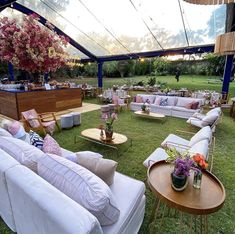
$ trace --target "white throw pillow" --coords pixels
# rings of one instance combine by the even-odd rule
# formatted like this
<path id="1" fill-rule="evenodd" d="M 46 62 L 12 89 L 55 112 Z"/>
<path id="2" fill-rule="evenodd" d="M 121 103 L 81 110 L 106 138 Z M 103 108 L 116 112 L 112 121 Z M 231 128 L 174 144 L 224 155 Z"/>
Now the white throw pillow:
<path id="1" fill-rule="evenodd" d="M 221 109 L 222 108 L 218 107 L 216 108 L 215 108 L 211 110 L 206 113 L 207 116 L 210 115 L 218 114 L 219 116 L 221 113 Z"/>
<path id="2" fill-rule="evenodd" d="M 84 207 L 94 215 L 99 221 L 101 225 L 109 225 L 114 223 L 118 220 L 120 213 L 119 209 L 118 209 L 113 195 L 109 187 L 101 179 L 85 168 L 66 159 L 55 155 L 46 155 L 38 162 L 38 174 L 54 186 L 72 199 L 77 202 Z"/>
<path id="3" fill-rule="evenodd" d="M 190 102 L 191 104 L 193 100 L 191 98 L 187 98 L 179 97 L 177 102 L 176 106 L 185 107 L 186 109 L 186 107 Z"/>
<path id="4" fill-rule="evenodd" d="M 202 140 L 208 140 L 208 142 L 210 142 L 212 135 L 212 131 L 210 127 L 209 126 L 205 126 L 207 127 L 204 127 L 197 132 L 190 140 L 188 145 L 191 147 L 192 146 Z"/>
<path id="5" fill-rule="evenodd" d="M 156 96 L 154 95 L 141 95 L 142 97 L 142 99 L 144 103 L 148 101 L 151 103 L 149 104 L 153 104 Z"/>
<path id="6" fill-rule="evenodd" d="M 204 126 L 209 126 L 213 125 L 213 124 L 217 119 L 219 117 L 218 112 L 217 114 L 213 114 L 207 115 L 202 119 L 201 125 Z"/>
<path id="7" fill-rule="evenodd" d="M 161 101 L 161 97 L 156 97 L 154 103 L 154 104 L 159 106 Z"/>
<path id="8" fill-rule="evenodd" d="M 173 97 L 170 97 L 169 95 L 168 100 L 168 106 L 175 106 L 177 102 L 177 98 Z"/>
<path id="9" fill-rule="evenodd" d="M 206 116 L 200 113 L 197 112 L 193 114 L 192 117 L 197 118 L 197 119 L 201 120 Z"/>
<path id="10" fill-rule="evenodd" d="M 0 136 L 2 136 L 5 137 L 3 136 L 8 137 L 12 137 L 12 135 L 6 130 L 0 127 Z"/>
<path id="11" fill-rule="evenodd" d="M 38 160 L 45 154 L 42 151 L 35 147 L 21 140 L 11 137 L 0 137 L 0 148 L 2 149 L 15 159 L 21 164 L 26 166 L 30 169 L 37 173 L 37 164 Z"/>
<path id="12" fill-rule="evenodd" d="M 197 153 L 201 154 L 207 159 L 208 156 L 209 144 L 207 140 L 204 140 L 200 141 L 193 145 L 188 151 L 191 156 L 192 156 Z"/>

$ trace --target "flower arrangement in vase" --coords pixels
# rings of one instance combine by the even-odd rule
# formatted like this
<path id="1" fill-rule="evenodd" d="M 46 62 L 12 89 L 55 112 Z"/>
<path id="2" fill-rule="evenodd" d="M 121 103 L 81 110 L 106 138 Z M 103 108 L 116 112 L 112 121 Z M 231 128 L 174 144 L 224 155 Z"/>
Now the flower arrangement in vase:
<path id="1" fill-rule="evenodd" d="M 147 114 L 151 113 L 150 112 L 150 106 L 149 108 L 150 102 L 148 98 L 141 106 L 142 113 L 143 112 Z"/>
<path id="2" fill-rule="evenodd" d="M 113 126 L 114 120 L 117 120 L 118 118 L 117 114 L 115 113 L 113 113 L 109 116 L 108 114 L 104 114 L 102 115 L 102 119 L 106 120 L 105 121 L 105 129 L 104 127 L 105 135 L 105 140 L 108 141 L 112 141 L 113 139 Z"/>
<path id="3" fill-rule="evenodd" d="M 193 187 L 199 189 L 201 188 L 202 175 L 202 171 L 207 169 L 208 168 L 208 164 L 205 160 L 204 156 L 198 153 L 194 155 L 193 154 L 194 165 L 196 169 L 197 167 L 197 170 L 195 170 L 194 174 Z"/>
<path id="4" fill-rule="evenodd" d="M 181 154 L 174 149 L 169 149 L 167 150 L 166 150 L 169 156 L 167 159 L 167 161 L 173 163 L 174 167 L 174 169 L 172 173 L 171 174 L 172 187 L 177 191 L 183 191 L 187 186 L 188 182 L 188 178 L 190 175 L 190 171 L 192 170 L 197 171 L 201 171 L 196 167 L 195 166 L 195 161 L 190 156 L 187 152 L 185 154 Z"/>
<path id="5" fill-rule="evenodd" d="M 15 67 L 35 74 L 46 73 L 46 72 L 55 71 L 66 62 L 66 57 L 67 55 L 64 49 L 67 45 L 68 40 L 63 36 L 58 36 L 54 30 L 53 32 L 53 26 L 47 22 L 45 27 L 39 24 L 39 16 L 36 14 L 32 14 L 30 15 L 24 16 L 23 21 L 20 23 L 13 19 L 9 19 L 8 17 L 4 17 L 0 19 L 0 30 L 1 34 L 0 41 L 0 60 L 12 63 Z"/>

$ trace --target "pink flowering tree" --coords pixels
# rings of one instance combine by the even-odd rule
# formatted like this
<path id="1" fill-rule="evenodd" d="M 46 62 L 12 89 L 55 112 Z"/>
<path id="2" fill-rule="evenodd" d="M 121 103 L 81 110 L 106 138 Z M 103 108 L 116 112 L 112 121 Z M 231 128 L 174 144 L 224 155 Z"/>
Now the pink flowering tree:
<path id="1" fill-rule="evenodd" d="M 3 61 L 10 62 L 17 68 L 33 73 L 43 73 L 52 71 L 56 71 L 60 67 L 66 62 L 66 54 L 64 49 L 67 45 L 67 41 L 66 38 L 57 34 L 49 23 L 45 27 L 39 24 L 38 20 L 38 16 L 35 14 L 31 14 L 33 15 L 24 16 L 22 23 L 18 23 L 15 19 L 11 19 L 4 17 L 0 19 L 0 59 Z"/>

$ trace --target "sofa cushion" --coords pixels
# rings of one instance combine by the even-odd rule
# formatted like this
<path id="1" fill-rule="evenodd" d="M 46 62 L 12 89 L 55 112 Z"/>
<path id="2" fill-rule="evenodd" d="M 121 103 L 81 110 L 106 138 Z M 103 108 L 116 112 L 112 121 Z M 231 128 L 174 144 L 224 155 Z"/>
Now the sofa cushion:
<path id="1" fill-rule="evenodd" d="M 212 137 L 212 131 L 210 127 L 209 126 L 205 126 L 207 127 L 204 127 L 197 132 L 190 140 L 188 145 L 191 146 L 192 146 L 198 142 L 202 140 L 206 140 L 205 139 L 209 141 L 207 142 L 210 142 Z"/>
<path id="2" fill-rule="evenodd" d="M 101 225 L 109 225 L 114 223 L 119 219 L 120 212 L 116 204 L 115 199 L 110 189 L 101 179 L 85 168 L 66 159 L 55 155 L 45 155 L 38 164 L 38 171 L 39 175 L 43 177 L 47 181 L 53 185 L 68 196 L 91 212 L 99 221 Z"/>
<path id="3" fill-rule="evenodd" d="M 6 182 L 6 178 L 5 174 L 7 170 L 19 164 L 17 161 L 8 154 L 2 150 L 0 148 L 0 199 L 0 213 L 1 217 L 8 226 L 10 227 L 12 231 L 16 232 L 15 221 L 13 215 L 13 213 L 9 196 Z"/>
<path id="4" fill-rule="evenodd" d="M 37 163 L 40 158 L 44 156 L 43 152 L 37 148 L 21 140 L 11 137 L 0 137 L 0 148 L 2 149 L 15 159 L 21 164 L 24 165 L 29 168 L 35 172 L 37 172 Z"/>
<path id="5" fill-rule="evenodd" d="M 186 122 L 193 125 L 198 127 L 200 128 L 204 127 L 202 125 L 202 121 L 199 119 L 194 117 L 190 117 Z"/>
<path id="6" fill-rule="evenodd" d="M 56 140 L 53 138 L 52 138 L 48 133 L 44 139 L 43 146 L 42 148 L 43 152 L 48 153 L 54 154 L 60 156 L 62 156 L 61 148 L 60 147 Z"/>
<path id="7" fill-rule="evenodd" d="M 11 137 L 13 136 L 6 130 L 0 127 L 0 136 Z"/>
<path id="8" fill-rule="evenodd" d="M 107 159 L 94 157 L 90 156 L 90 157 L 80 155 L 77 159 L 77 163 L 82 166 L 86 168 L 90 171 L 92 172 L 100 178 L 108 185 L 110 186 L 113 182 L 114 176 L 116 170 L 117 164 L 115 161 Z"/>
<path id="9" fill-rule="evenodd" d="M 195 110 L 191 109 L 188 109 L 184 107 L 174 106 L 173 105 L 172 110 L 184 112 L 188 112 L 193 114 L 194 112 L 195 114 Z"/>
<path id="10" fill-rule="evenodd" d="M 114 183 L 110 187 L 111 191 L 115 195 L 118 206 L 120 210 L 120 217 L 118 221 L 112 225 L 102 227 L 104 234 L 127 234 L 138 233 L 138 225 L 141 223 L 139 220 L 144 217 L 139 217 L 140 215 L 142 216 L 144 212 L 144 207 L 145 195 L 144 197 L 145 190 L 145 186 L 143 182 L 124 175 L 116 172 L 114 178 Z M 133 223 L 134 227 L 128 227 L 130 221 L 140 206 L 142 209 L 138 213 L 135 218 L 135 222 Z M 126 228 L 132 229 L 126 232 Z M 132 231 L 136 229 L 137 231 Z"/>
<path id="11" fill-rule="evenodd" d="M 188 152 L 189 152 L 191 156 L 197 153 L 202 154 L 206 159 L 207 161 L 208 157 L 209 145 L 208 140 L 204 140 L 200 141 L 195 144 L 189 148 Z"/>
<path id="12" fill-rule="evenodd" d="M 219 115 L 215 113 L 216 114 L 211 113 L 213 114 L 207 115 L 202 119 L 202 124 L 201 122 L 202 126 L 212 126 L 214 123 L 219 117 Z"/>
<path id="13" fill-rule="evenodd" d="M 169 95 L 168 100 L 168 106 L 175 106 L 177 102 L 177 98 L 175 97 L 170 97 Z"/>
<path id="14" fill-rule="evenodd" d="M 18 165 L 7 170 L 6 175 L 7 185 L 16 225 L 17 233 L 26 234 L 59 234 L 92 233 L 99 234 L 103 233 L 100 225 L 98 221 L 91 213 L 43 179 L 24 166 Z"/>
<path id="15" fill-rule="evenodd" d="M 192 103 L 193 99 L 189 98 L 185 98 L 179 97 L 177 102 L 176 106 L 188 108 L 186 106 L 191 103 Z"/>
<path id="16" fill-rule="evenodd" d="M 148 95 L 145 94 L 141 95 L 141 96 L 144 103 L 147 102 L 150 104 L 153 104 L 155 100 L 156 96 L 154 95 Z"/>
<path id="17" fill-rule="evenodd" d="M 42 137 L 41 137 L 35 132 L 31 130 L 30 129 L 29 136 L 30 140 L 30 144 L 40 149 L 41 150 L 42 150 L 43 144 L 44 141 L 43 141 Z"/>

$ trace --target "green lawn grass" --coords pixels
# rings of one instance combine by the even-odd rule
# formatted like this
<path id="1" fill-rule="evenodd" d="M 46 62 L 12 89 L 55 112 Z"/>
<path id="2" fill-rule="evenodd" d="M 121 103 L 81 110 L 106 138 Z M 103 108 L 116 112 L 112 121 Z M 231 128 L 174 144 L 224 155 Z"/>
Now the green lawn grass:
<path id="1" fill-rule="evenodd" d="M 118 157 L 114 150 L 80 139 L 78 143 L 74 144 L 74 137 L 79 134 L 84 129 L 96 127 L 101 123 L 100 116 L 100 111 L 94 111 L 82 114 L 82 125 L 69 130 L 64 130 L 60 133 L 55 133 L 54 137 L 58 141 L 61 146 L 74 152 L 78 151 L 87 150 L 95 151 L 101 153 L 106 158 L 112 159 L 118 162 L 117 171 L 137 179 L 144 181 L 147 171 L 142 163 L 161 143 L 168 134 L 172 133 L 179 134 L 176 129 L 197 131 L 197 128 L 189 127 L 185 119 L 170 117 L 166 117 L 165 121 L 146 119 L 137 117 L 128 111 L 124 111 L 119 114 L 119 118 L 114 124 L 114 130 L 127 136 L 133 140 L 133 146 L 126 152 L 122 155 Z M 235 121 L 229 115 L 229 111 L 225 109 L 222 121 L 218 126 L 215 134 L 216 140 L 216 144 L 214 156 L 214 161 L 213 172 L 222 182 L 226 190 L 226 200 L 224 205 L 221 210 L 209 216 L 209 233 L 235 233 L 235 188 L 234 184 L 235 178 L 235 139 L 234 135 L 235 131 Z M 145 217 L 139 233 L 143 234 L 150 233 L 187 233 L 187 225 L 180 225 L 178 218 L 164 218 L 161 229 L 159 231 L 159 220 L 157 219 L 153 226 L 149 226 L 149 220 L 154 202 L 154 196 L 150 190 L 146 187 L 146 206 Z M 176 83 L 173 77 L 165 77 L 161 79 L 169 79 L 168 84 L 177 85 L 188 88 L 187 83 L 192 87 L 202 89 L 209 89 L 209 85 L 205 82 L 206 78 L 200 77 L 195 78 L 186 77 L 182 77 L 179 84 Z M 0 220 L 0 234 L 7 234 L 11 233 L 4 223 Z M 117 84 L 118 78 L 111 82 L 111 79 L 105 79 L 106 88 L 113 83 Z M 219 91 L 222 86 L 217 84 L 212 86 Z M 233 82 L 231 87 L 231 91 L 234 95 L 235 88 Z M 126 145 L 120 146 L 120 151 L 124 150 Z M 184 214 L 184 222 L 190 217 Z M 85 101 L 97 102 L 90 99 Z M 143 79 L 141 76 L 136 79 Z M 186 139 L 189 136 L 183 135 Z"/>

